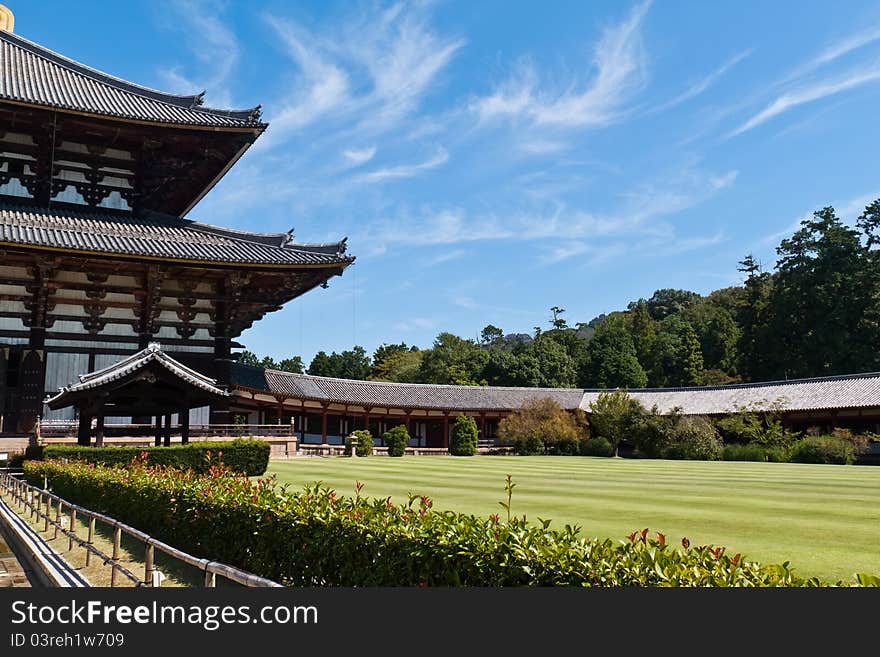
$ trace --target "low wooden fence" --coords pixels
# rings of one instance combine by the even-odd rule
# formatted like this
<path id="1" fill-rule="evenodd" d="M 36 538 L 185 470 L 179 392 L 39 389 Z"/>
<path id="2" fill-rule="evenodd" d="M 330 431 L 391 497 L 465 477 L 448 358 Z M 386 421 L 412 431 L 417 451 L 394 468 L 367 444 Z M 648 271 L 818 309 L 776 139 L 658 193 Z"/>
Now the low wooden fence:
<path id="1" fill-rule="evenodd" d="M 156 585 L 154 581 L 154 558 L 156 550 L 170 557 L 204 572 L 204 587 L 215 587 L 218 576 L 247 587 L 281 587 L 278 583 L 225 564 L 195 557 L 177 549 L 115 519 L 74 504 L 61 498 L 47 490 L 33 486 L 7 472 L 0 472 L 0 488 L 16 502 L 23 515 L 27 514 L 38 523 L 44 522 L 44 531 L 49 532 L 50 527 L 54 527 L 54 539 L 61 533 L 68 538 L 68 550 L 73 549 L 74 542 L 86 550 L 86 567 L 90 564 L 93 555 L 111 567 L 111 587 L 115 587 L 120 576 L 140 587 L 151 587 Z M 144 578 L 140 578 L 120 563 L 121 541 L 123 533 L 144 545 Z M 108 555 L 93 545 L 96 521 L 113 528 L 113 554 Z M 78 517 L 88 520 L 87 537 L 76 535 L 76 523 Z"/>

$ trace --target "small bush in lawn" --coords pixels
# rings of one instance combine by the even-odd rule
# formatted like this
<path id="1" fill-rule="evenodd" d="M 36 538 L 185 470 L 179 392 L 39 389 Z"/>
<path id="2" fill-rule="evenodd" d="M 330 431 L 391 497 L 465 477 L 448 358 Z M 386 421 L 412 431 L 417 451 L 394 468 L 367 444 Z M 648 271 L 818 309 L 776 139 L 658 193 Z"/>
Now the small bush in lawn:
<path id="1" fill-rule="evenodd" d="M 403 457 L 410 437 L 404 425 L 398 425 L 383 434 L 383 439 L 388 449 L 388 455 L 394 457 Z"/>
<path id="2" fill-rule="evenodd" d="M 371 434 L 369 430 L 364 429 L 360 430 L 354 430 L 346 439 L 344 453 L 347 457 L 352 455 L 352 442 L 356 442 L 355 454 L 359 457 L 365 457 L 373 454 L 374 442 Z"/>
<path id="3" fill-rule="evenodd" d="M 613 456 L 614 452 L 614 447 L 608 440 L 601 436 L 597 436 L 581 443 L 581 454 L 586 456 L 607 457 Z"/>
<path id="4" fill-rule="evenodd" d="M 681 419 L 674 425 L 669 445 L 663 450 L 663 458 L 671 459 L 702 460 L 720 460 L 722 455 L 722 442 L 717 430 L 712 422 L 706 418 L 697 416 L 688 416 Z"/>
<path id="5" fill-rule="evenodd" d="M 475 420 L 471 417 L 464 415 L 459 415 L 453 428 L 449 448 L 450 454 L 457 456 L 471 456 L 475 454 L 477 445 L 478 431 Z"/>
<path id="6" fill-rule="evenodd" d="M 825 435 L 827 436 L 809 436 L 800 440 L 793 446 L 791 454 L 791 461 L 799 463 L 835 464 L 852 464 L 855 460 L 855 451 L 851 442 L 846 439 L 835 436 Z"/>

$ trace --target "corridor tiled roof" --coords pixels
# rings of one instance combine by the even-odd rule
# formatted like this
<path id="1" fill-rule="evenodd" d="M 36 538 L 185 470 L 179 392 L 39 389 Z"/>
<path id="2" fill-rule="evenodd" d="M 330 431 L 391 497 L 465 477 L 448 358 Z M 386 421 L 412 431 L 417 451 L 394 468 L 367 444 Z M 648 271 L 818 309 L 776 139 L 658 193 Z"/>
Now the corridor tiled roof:
<path id="1" fill-rule="evenodd" d="M 293 244 L 287 234 L 262 234 L 242 232 L 157 213 L 147 213 L 136 216 L 110 210 L 70 210 L 55 208 L 48 210 L 27 206 L 0 204 L 0 244 L 7 244 L 108 254 L 226 263 L 283 265 L 329 265 L 350 263 L 354 258 L 345 255 L 345 240 L 331 245 Z"/>
<path id="2" fill-rule="evenodd" d="M 291 398 L 324 402 L 387 408 L 463 411 L 507 411 L 519 408 L 525 401 L 550 397 L 568 410 L 581 409 L 588 411 L 590 402 L 599 398 L 600 390 L 411 384 L 348 380 L 267 370 L 235 364 L 233 371 L 233 386 L 265 391 Z M 741 407 L 766 408 L 773 406 L 783 411 L 860 408 L 880 408 L 880 372 L 822 378 L 714 387 L 656 389 L 632 389 L 629 394 L 649 410 L 656 405 L 661 414 L 677 408 L 687 415 L 722 414 L 734 411 Z"/>
<path id="3" fill-rule="evenodd" d="M 168 94 L 122 80 L 74 61 L 10 32 L 0 31 L 0 99 L 121 119 L 199 127 L 263 129 L 266 125 L 260 122 L 260 108 L 241 110 L 224 110 L 202 106 L 203 94 L 185 96 Z"/>

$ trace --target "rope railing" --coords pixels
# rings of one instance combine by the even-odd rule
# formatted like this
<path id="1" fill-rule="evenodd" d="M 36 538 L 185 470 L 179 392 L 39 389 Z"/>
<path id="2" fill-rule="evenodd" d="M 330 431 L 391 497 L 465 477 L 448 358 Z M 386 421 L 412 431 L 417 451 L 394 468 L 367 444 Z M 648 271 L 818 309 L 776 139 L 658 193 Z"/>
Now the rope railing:
<path id="1" fill-rule="evenodd" d="M 58 539 L 60 534 L 68 538 L 68 552 L 76 544 L 86 550 L 86 566 L 90 565 L 92 554 L 111 568 L 111 587 L 117 586 L 118 575 L 140 587 L 151 587 L 156 585 L 154 558 L 157 551 L 204 572 L 204 587 L 215 587 L 218 575 L 228 580 L 247 587 L 281 587 L 276 582 L 216 561 L 195 557 L 154 538 L 113 518 L 85 508 L 63 499 L 46 489 L 31 485 L 7 472 L 1 472 L 0 477 L 0 488 L 14 500 L 23 516 L 28 515 L 34 524 L 44 523 L 43 531 L 47 533 L 54 526 L 54 539 Z M 142 580 L 120 562 L 122 535 L 133 538 L 144 545 L 144 576 Z M 93 544 L 96 522 L 100 522 L 113 529 L 113 550 L 110 556 Z M 76 532 L 77 517 L 88 519 L 87 538 L 79 537 Z"/>

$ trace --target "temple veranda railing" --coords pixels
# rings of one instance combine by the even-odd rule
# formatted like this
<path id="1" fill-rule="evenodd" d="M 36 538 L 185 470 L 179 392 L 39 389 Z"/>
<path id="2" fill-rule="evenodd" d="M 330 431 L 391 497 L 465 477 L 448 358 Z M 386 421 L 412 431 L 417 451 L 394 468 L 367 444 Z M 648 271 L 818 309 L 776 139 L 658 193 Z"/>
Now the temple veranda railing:
<path id="1" fill-rule="evenodd" d="M 68 538 L 68 551 L 72 550 L 74 543 L 86 550 L 85 561 L 87 568 L 93 556 L 111 568 L 110 587 L 116 587 L 120 577 L 128 580 L 136 587 L 152 587 L 157 585 L 155 574 L 155 555 L 157 551 L 204 573 L 204 587 L 216 587 L 218 576 L 245 587 L 282 587 L 276 582 L 216 561 L 195 557 L 154 538 L 113 518 L 90 510 L 63 499 L 46 489 L 34 486 L 6 471 L 0 471 L 0 490 L 14 501 L 21 516 L 29 515 L 32 522 L 44 524 L 43 531 L 49 533 L 50 527 L 54 528 L 54 540 L 61 534 Z M 120 563 L 122 535 L 143 544 L 144 564 L 144 575 L 143 579 Z M 98 521 L 112 529 L 113 539 L 112 554 L 107 554 L 92 544 Z M 77 517 L 89 520 L 85 537 L 76 534 Z"/>

